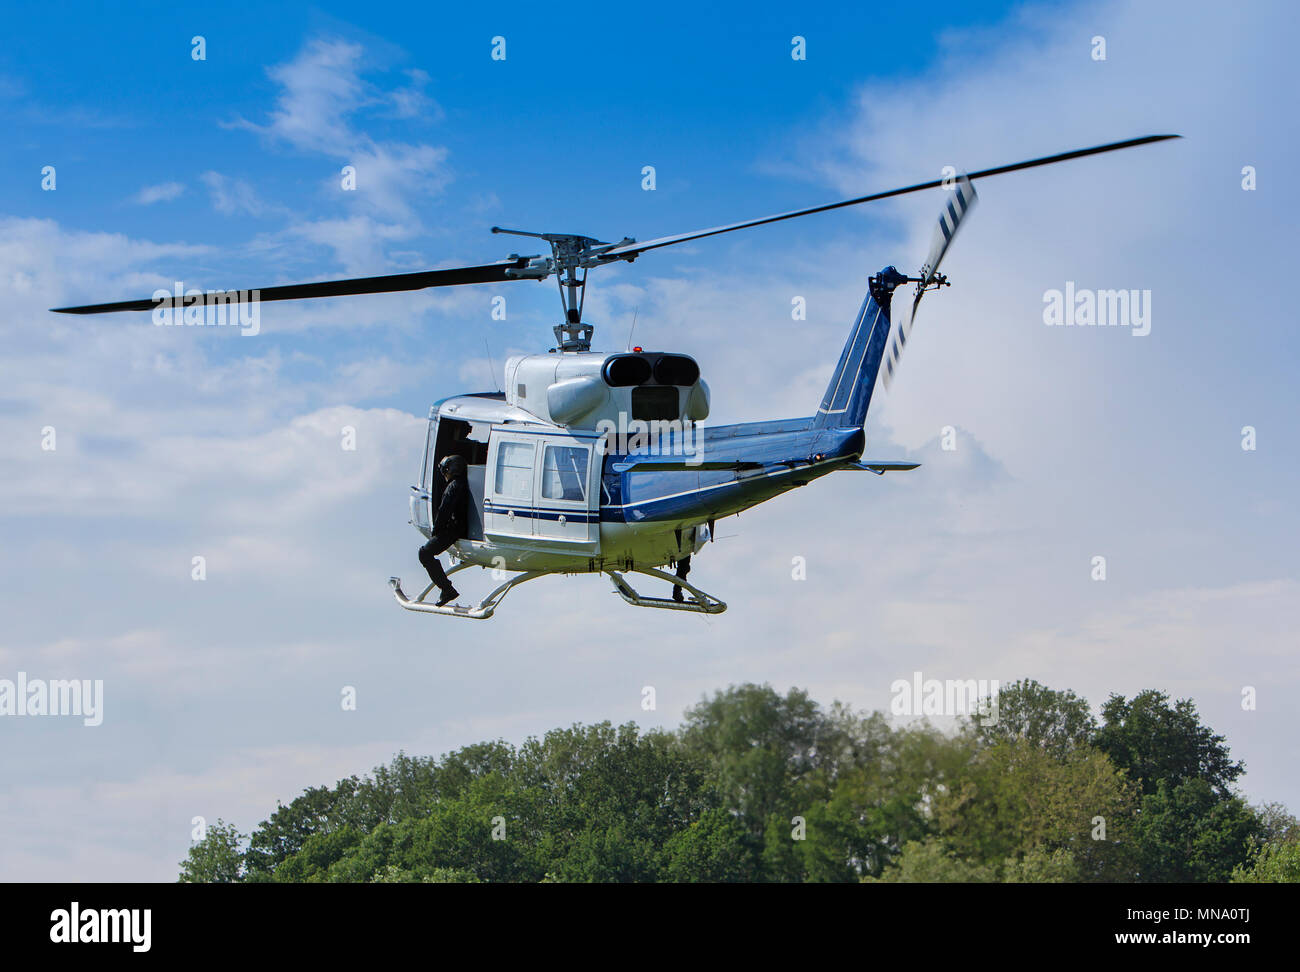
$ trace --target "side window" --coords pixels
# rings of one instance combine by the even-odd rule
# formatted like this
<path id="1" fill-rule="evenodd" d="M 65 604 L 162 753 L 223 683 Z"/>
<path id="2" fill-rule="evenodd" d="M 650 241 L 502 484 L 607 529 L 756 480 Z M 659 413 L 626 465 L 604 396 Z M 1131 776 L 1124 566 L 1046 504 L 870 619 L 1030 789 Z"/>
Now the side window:
<path id="1" fill-rule="evenodd" d="M 586 486 L 589 452 L 589 448 L 581 447 L 546 445 L 545 450 L 542 481 L 542 495 L 544 499 L 586 501 Z"/>
<path id="2" fill-rule="evenodd" d="M 501 443 L 498 450 L 494 481 L 494 491 L 495 495 L 517 500 L 531 500 L 532 496 L 534 444 L 529 443 L 505 441 Z"/>

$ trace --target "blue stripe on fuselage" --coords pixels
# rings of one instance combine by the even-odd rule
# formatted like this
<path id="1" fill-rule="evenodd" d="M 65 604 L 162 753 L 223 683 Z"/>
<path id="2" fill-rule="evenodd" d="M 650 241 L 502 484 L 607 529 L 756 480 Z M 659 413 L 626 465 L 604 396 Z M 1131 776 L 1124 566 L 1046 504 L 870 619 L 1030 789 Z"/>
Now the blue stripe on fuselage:
<path id="1" fill-rule="evenodd" d="M 484 513 L 504 515 L 513 512 L 518 516 L 532 519 L 549 520 L 558 520 L 561 516 L 565 517 L 566 522 L 579 522 L 583 523 L 596 522 L 601 518 L 599 514 L 584 510 L 564 509 L 540 509 L 527 506 L 508 505 L 484 501 Z"/>
<path id="2" fill-rule="evenodd" d="M 805 418 L 702 429 L 702 448 L 696 457 L 704 461 L 732 461 L 761 464 L 761 468 L 737 470 L 646 469 L 613 472 L 614 464 L 661 454 L 648 449 L 605 457 L 603 484 L 608 500 L 601 506 L 601 520 L 632 523 L 659 520 L 703 520 L 744 510 L 788 489 L 792 482 L 823 475 L 842 463 L 855 459 L 862 454 L 864 435 L 861 428 L 812 428 L 812 418 Z"/>

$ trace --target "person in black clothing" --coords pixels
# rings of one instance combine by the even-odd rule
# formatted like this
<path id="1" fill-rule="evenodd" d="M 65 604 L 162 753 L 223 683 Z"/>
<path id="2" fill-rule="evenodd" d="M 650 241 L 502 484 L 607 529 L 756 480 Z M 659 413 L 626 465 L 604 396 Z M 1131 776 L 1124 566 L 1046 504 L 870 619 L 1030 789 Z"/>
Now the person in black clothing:
<path id="1" fill-rule="evenodd" d="M 675 576 L 684 580 L 689 572 L 691 564 L 691 555 L 688 554 L 676 562 Z M 672 597 L 675 602 L 683 602 L 683 588 L 676 584 L 673 589 Z"/>
<path id="2" fill-rule="evenodd" d="M 443 606 L 458 597 L 458 593 L 451 584 L 437 556 L 467 534 L 469 490 L 467 479 L 467 464 L 462 456 L 453 454 L 445 457 L 439 464 L 439 470 L 446 482 L 432 527 L 432 538 L 419 549 L 419 560 L 441 592 L 437 606 Z"/>
<path id="3" fill-rule="evenodd" d="M 468 439 L 470 428 L 470 423 L 454 423 L 452 427 L 451 440 L 446 444 L 445 451 L 446 455 L 460 455 L 468 464 L 473 457 L 474 443 Z"/>

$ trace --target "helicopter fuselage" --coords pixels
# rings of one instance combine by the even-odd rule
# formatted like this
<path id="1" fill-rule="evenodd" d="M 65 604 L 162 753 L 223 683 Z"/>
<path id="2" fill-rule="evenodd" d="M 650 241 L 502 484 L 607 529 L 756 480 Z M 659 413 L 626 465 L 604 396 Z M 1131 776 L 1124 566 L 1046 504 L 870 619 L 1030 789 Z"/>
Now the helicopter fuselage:
<path id="1" fill-rule="evenodd" d="M 533 417 L 525 418 L 498 393 L 450 398 L 431 408 L 428 455 L 439 460 L 439 426 L 452 423 L 469 423 L 480 441 L 471 448 L 470 480 L 471 494 L 471 534 L 454 545 L 459 560 L 501 570 L 577 573 L 669 565 L 693 553 L 711 538 L 714 520 L 735 514 L 857 461 L 865 439 L 861 427 L 841 429 L 814 426 L 812 417 L 697 429 L 689 454 L 682 454 L 672 436 L 619 449 L 619 436 L 606 431 L 560 427 Z M 424 536 L 430 536 L 438 485 L 427 479 L 414 489 L 411 520 Z M 437 463 L 426 458 L 425 471 L 432 473 Z"/>

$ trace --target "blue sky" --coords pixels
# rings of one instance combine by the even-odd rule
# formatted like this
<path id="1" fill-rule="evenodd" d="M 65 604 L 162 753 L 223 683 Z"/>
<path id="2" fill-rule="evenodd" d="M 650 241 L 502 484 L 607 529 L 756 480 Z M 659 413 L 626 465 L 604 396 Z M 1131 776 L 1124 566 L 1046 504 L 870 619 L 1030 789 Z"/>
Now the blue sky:
<path id="1" fill-rule="evenodd" d="M 197 814 L 253 828 L 276 802 L 406 752 L 430 753 L 584 720 L 672 724 L 703 692 L 748 679 L 883 709 L 895 678 L 1035 679 L 1091 698 L 1152 687 L 1192 698 L 1248 765 L 1246 795 L 1300 806 L 1293 754 L 1300 592 L 1294 375 L 1300 363 L 1285 260 L 1293 248 L 1285 173 L 1297 146 L 1288 127 L 1286 6 L 1254 3 L 1231 21 L 1175 4 L 970 4 L 927 10 L 792 10 L 789 5 L 596 7 L 560 29 L 546 11 L 384 10 L 286 6 L 18 8 L 0 50 L 0 108 L 9 142 L 0 163 L 0 501 L 0 676 L 104 678 L 107 715 L 97 729 L 54 719 L 0 719 L 0 825 L 21 849 L 0 863 L 0 878 L 171 880 Z M 495 260 L 530 248 L 489 225 L 645 239 L 933 178 L 946 163 L 970 169 L 1163 130 L 1183 141 L 990 181 L 945 265 L 955 286 L 928 301 L 893 390 L 877 394 L 867 426 L 872 456 L 919 456 L 923 467 L 904 477 L 836 477 L 722 524 L 691 577 L 731 605 L 716 619 L 635 613 L 595 577 L 521 588 L 489 624 L 451 624 L 398 611 L 384 580 L 419 573 L 405 502 L 431 401 L 494 384 L 505 354 L 549 348 L 558 302 L 552 282 L 264 306 L 261 335 L 155 328 L 146 317 L 54 318 L 48 306 L 145 296 L 161 285 L 244 287 Z M 701 363 L 719 422 L 808 414 L 817 402 L 872 273 L 887 262 L 912 271 L 924 255 L 939 200 L 922 195 L 675 248 L 593 274 L 587 312 L 601 347 L 621 348 L 635 310 L 637 343 L 692 353 Z M 1152 332 L 1043 326 L 1043 294 L 1066 285 L 1152 291 Z M 359 190 L 339 190 L 342 165 L 357 165 Z M 807 298 L 808 321 L 790 321 L 791 297 Z M 508 299 L 507 321 L 489 319 L 497 290 Z M 358 429 L 357 452 L 338 448 L 343 426 Z M 340 711 L 342 687 L 358 689 L 358 711 Z M 807 37 L 808 60 L 790 59 L 791 36 Z M 642 686 L 657 687 L 658 710 L 641 710 Z M 42 166 L 56 166 L 57 190 L 40 190 Z M 656 191 L 641 190 L 642 165 L 657 167 Z M 1240 449 L 1244 425 L 1257 427 L 1258 450 Z M 194 555 L 207 557 L 208 580 L 190 579 Z M 190 59 L 192 36 L 206 37 L 207 61 Z M 1097 554 L 1109 561 L 1104 584 L 1088 575 Z M 506 61 L 490 59 L 492 36 L 506 37 Z M 792 557 L 806 558 L 808 580 L 791 580 Z M 1093 36 L 1107 37 L 1106 61 L 1091 58 Z M 1259 689 L 1258 709 L 1240 707 L 1245 686 Z M 44 427 L 57 429 L 58 449 L 39 448 Z M 1257 168 L 1258 189 L 1241 189 L 1245 165 Z"/>
<path id="2" fill-rule="evenodd" d="M 917 77 L 948 52 L 943 39 L 961 28 L 985 29 L 999 22 L 1010 4 L 973 4 L 918 30 L 905 13 L 858 9 L 802 13 L 746 5 L 744 16 L 687 4 L 584 15 L 576 32 L 540 9 L 484 13 L 431 6 L 364 19 L 364 8 L 235 5 L 216 15 L 151 4 L 119 12 L 89 7 L 74 17 L 42 7 L 22 11 L 15 36 L 60 38 L 58 44 L 13 44 L 0 63 L 14 143 L 0 166 L 13 216 L 62 219 L 81 229 L 205 246 L 202 258 L 184 262 L 190 276 L 220 274 L 230 287 L 496 259 L 528 242 L 487 234 L 493 222 L 527 229 L 647 238 L 800 206 L 829 197 L 802 154 L 810 120 L 833 124 L 862 80 Z M 317 235 L 285 244 L 286 227 L 355 218 L 366 202 L 338 191 L 338 173 L 356 142 L 345 137 L 333 144 L 260 136 L 246 126 L 266 126 L 284 89 L 273 69 L 310 60 L 312 43 L 335 45 L 358 84 L 346 128 L 359 136 L 443 153 L 406 185 L 400 245 L 351 247 L 346 261 Z M 538 323 L 554 314 L 550 284 L 517 288 L 523 326 L 498 327 L 493 337 L 533 347 Z M 814 223 L 737 246 L 779 245 L 796 249 L 822 239 L 829 225 Z M 232 197 L 242 188 L 253 202 L 220 212 L 203 174 L 216 172 Z M 417 348 L 390 333 L 365 333 L 364 343 L 409 355 Z M 44 194 L 29 172 L 58 160 L 58 195 Z M 148 186 L 181 193 L 146 206 L 131 202 Z M 166 255 L 140 265 L 169 279 L 178 263 Z M 190 39 L 198 34 L 208 43 L 207 61 L 192 61 Z M 809 59 L 791 60 L 791 37 L 807 37 Z M 641 191 L 642 166 L 657 169 L 657 191 Z M 493 36 L 506 37 L 506 61 L 489 58 Z M 481 338 L 462 344 L 449 339 L 457 353 L 482 347 Z M 410 93 L 404 107 L 384 100 L 396 90 Z M 400 404 L 418 412 L 422 392 Z M 913 110 L 899 105 L 900 126 Z M 849 218 L 879 220 L 883 212 Z M 730 251 L 714 245 L 714 260 Z M 274 332 L 263 344 L 280 347 Z"/>

